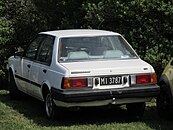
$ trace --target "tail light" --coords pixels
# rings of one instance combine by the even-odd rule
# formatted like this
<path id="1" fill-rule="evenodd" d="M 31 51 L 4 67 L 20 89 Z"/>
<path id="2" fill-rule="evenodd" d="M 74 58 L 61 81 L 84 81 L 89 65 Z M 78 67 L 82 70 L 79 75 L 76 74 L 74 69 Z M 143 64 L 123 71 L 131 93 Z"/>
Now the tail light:
<path id="1" fill-rule="evenodd" d="M 157 77 L 155 73 L 150 73 L 152 74 L 148 73 L 146 74 L 142 74 L 132 75 L 131 78 L 131 83 L 134 84 L 144 84 L 157 83 Z"/>
<path id="2" fill-rule="evenodd" d="M 65 88 L 76 88 L 91 87 L 92 85 L 92 79 L 91 78 L 87 78 L 83 77 L 85 78 L 81 77 L 83 78 L 64 78 L 63 80 L 62 87 Z"/>
<path id="3" fill-rule="evenodd" d="M 149 74 L 143 74 L 139 75 L 136 75 L 136 84 L 141 84 L 150 83 L 151 79 L 151 75 Z"/>

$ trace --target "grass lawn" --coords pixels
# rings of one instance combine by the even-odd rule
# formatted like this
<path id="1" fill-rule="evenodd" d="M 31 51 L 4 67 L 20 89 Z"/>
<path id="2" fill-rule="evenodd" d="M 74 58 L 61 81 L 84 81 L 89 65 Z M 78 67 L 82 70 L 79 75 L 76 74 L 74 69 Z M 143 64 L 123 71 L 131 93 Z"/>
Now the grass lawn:
<path id="1" fill-rule="evenodd" d="M 146 111 L 143 118 L 139 119 L 134 119 L 133 117 L 129 117 L 128 114 L 124 108 L 120 107 L 112 109 L 98 109 L 94 108 L 85 110 L 75 111 L 66 111 L 63 117 L 59 120 L 55 121 L 51 121 L 47 120 L 44 114 L 44 107 L 42 103 L 34 99 L 29 97 L 25 97 L 18 101 L 11 101 L 8 94 L 8 91 L 4 90 L 0 90 L 0 130 L 115 130 L 122 129 L 127 130 L 125 129 L 132 130 L 139 130 L 162 129 L 164 130 L 169 129 L 169 130 L 173 129 L 173 121 L 169 121 L 162 119 L 158 117 L 154 99 L 151 103 L 147 103 Z"/>

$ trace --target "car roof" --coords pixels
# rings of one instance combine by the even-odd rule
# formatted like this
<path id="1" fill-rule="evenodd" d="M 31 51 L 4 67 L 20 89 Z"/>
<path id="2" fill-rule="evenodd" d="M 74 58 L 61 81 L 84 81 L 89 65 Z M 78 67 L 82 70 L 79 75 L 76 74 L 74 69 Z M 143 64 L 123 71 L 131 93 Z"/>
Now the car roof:
<path id="1" fill-rule="evenodd" d="M 110 31 L 101 30 L 91 29 L 73 29 L 69 30 L 58 30 L 52 31 L 42 32 L 38 34 L 45 34 L 54 36 L 59 37 L 69 37 L 84 36 L 93 36 L 108 35 L 120 35 L 120 34 Z"/>

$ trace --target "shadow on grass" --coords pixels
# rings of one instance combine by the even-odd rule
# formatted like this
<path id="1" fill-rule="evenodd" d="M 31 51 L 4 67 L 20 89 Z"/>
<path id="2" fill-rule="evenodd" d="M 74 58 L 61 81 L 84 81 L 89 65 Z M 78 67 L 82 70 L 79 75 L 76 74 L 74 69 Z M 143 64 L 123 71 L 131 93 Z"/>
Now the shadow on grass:
<path id="1" fill-rule="evenodd" d="M 106 109 L 96 108 L 89 108 L 81 109 L 77 111 L 73 111 L 65 110 L 65 111 L 62 118 L 55 121 L 48 121 L 45 115 L 44 107 L 43 103 L 31 97 L 27 96 L 22 97 L 22 99 L 17 101 L 11 101 L 8 93 L 3 93 L 5 94 L 0 94 L 0 101 L 22 114 L 27 118 L 35 123 L 39 125 L 48 127 L 55 126 L 62 126 L 83 125 L 91 125 L 95 124 L 96 125 L 100 125 L 108 123 L 129 123 L 136 122 L 136 123 L 140 122 L 144 123 L 153 129 L 169 129 L 173 128 L 173 124 L 172 121 L 167 121 L 159 118 L 157 114 L 156 106 L 154 105 L 147 106 L 146 111 L 143 117 L 139 119 L 133 118 L 135 117 L 130 117 L 125 109 L 118 107 Z"/>

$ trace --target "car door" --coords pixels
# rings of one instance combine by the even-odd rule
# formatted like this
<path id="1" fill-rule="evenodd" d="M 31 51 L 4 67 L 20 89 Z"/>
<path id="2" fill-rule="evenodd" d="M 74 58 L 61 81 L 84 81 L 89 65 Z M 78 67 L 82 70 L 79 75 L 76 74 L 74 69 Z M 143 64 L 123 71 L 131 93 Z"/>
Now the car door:
<path id="1" fill-rule="evenodd" d="M 49 69 L 51 63 L 52 57 L 52 53 L 53 49 L 54 41 L 55 38 L 52 36 L 44 35 L 44 39 L 41 43 L 39 48 L 38 51 L 36 58 L 36 59 L 33 63 L 31 68 L 30 77 L 31 83 L 30 87 L 32 92 L 31 92 L 33 96 L 41 100 L 42 100 L 42 96 L 41 87 L 42 83 L 47 81 L 47 72 Z"/>
<path id="2" fill-rule="evenodd" d="M 24 54 L 22 58 L 20 63 L 18 65 L 18 70 L 20 71 L 17 71 L 21 74 L 19 74 L 20 76 L 20 80 L 19 84 L 20 83 L 22 87 L 22 91 L 27 92 L 25 93 L 30 94 L 30 76 L 29 78 L 31 68 L 34 60 L 35 60 L 38 49 L 40 44 L 43 39 L 43 37 L 39 35 L 29 44 L 29 46 L 25 49 Z"/>

